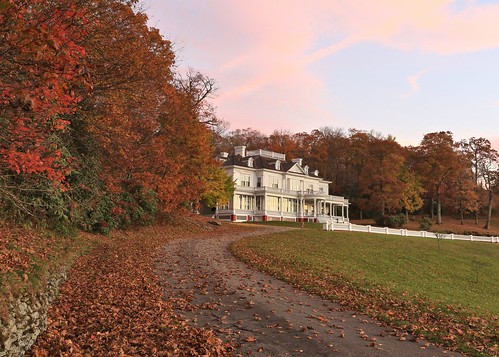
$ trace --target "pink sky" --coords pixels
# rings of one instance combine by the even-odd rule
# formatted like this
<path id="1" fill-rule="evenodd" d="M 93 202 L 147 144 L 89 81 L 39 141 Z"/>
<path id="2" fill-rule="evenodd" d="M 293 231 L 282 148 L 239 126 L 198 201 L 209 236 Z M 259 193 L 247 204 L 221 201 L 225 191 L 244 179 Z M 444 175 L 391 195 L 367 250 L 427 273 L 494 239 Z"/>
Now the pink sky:
<path id="1" fill-rule="evenodd" d="M 286 129 L 294 132 L 311 130 L 324 126 L 370 130 L 393 135 L 403 144 L 417 144 L 427 132 L 446 130 L 454 132 L 456 139 L 484 136 L 499 146 L 499 127 L 495 119 L 499 114 L 499 84 L 494 79 L 499 56 L 499 5 L 489 1 L 443 0 L 396 1 L 390 0 L 369 1 L 301 0 L 244 1 L 224 0 L 147 0 L 146 5 L 151 25 L 159 28 L 164 36 L 172 40 L 179 54 L 180 68 L 193 67 L 215 79 L 219 88 L 215 102 L 220 117 L 229 122 L 232 129 L 252 127 L 268 134 L 275 129 Z"/>

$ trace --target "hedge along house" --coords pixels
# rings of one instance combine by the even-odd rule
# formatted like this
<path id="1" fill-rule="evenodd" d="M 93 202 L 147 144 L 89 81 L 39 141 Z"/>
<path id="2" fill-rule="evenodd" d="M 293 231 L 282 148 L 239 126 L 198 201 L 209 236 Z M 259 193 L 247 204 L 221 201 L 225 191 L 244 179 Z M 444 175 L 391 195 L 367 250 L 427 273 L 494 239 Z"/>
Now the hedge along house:
<path id="1" fill-rule="evenodd" d="M 234 221 L 267 221 L 271 220 L 324 222 L 330 220 L 338 222 L 349 222 L 348 212 L 349 202 L 343 197 L 329 195 L 329 182 L 320 177 L 317 170 L 311 171 L 307 165 L 303 166 L 302 159 L 294 159 L 290 162 L 286 161 L 285 154 L 264 150 L 258 150 L 246 151 L 246 146 L 235 146 L 233 156 L 222 152 L 218 157 L 223 163 L 223 167 L 229 176 L 234 180 L 235 190 L 233 197 L 228 204 L 217 208 L 216 215 L 218 219 Z"/>

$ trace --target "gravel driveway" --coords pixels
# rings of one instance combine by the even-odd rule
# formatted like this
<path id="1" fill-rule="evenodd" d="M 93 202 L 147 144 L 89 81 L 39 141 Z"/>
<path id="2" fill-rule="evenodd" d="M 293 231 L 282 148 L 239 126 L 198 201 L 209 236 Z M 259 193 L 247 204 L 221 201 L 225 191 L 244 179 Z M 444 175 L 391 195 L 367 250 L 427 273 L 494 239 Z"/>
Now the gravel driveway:
<path id="1" fill-rule="evenodd" d="M 181 239 L 173 241 L 161 249 L 158 255 L 157 267 L 162 277 L 166 299 L 173 302 L 176 311 L 195 326 L 213 329 L 222 340 L 234 343 L 236 347 L 234 355 L 279 356 L 462 356 L 456 353 L 446 351 L 422 340 L 416 342 L 412 336 L 392 329 L 361 314 L 344 308 L 340 305 L 300 290 L 282 281 L 252 269 L 232 256 L 228 249 L 231 242 L 246 237 L 282 230 L 287 228 L 266 227 L 256 231 L 223 234 L 216 238 Z"/>

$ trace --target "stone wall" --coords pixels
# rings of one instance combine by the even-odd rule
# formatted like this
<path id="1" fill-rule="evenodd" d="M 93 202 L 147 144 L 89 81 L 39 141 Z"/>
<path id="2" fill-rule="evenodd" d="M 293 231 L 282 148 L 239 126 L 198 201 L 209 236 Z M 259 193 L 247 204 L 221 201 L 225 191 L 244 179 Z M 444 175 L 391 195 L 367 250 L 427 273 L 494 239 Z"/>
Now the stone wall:
<path id="1" fill-rule="evenodd" d="M 25 293 L 21 294 L 18 298 L 14 298 L 10 301 L 7 320 L 0 320 L 0 357 L 14 357 L 23 356 L 29 349 L 35 341 L 38 335 L 46 329 L 47 325 L 47 313 L 51 303 L 57 295 L 59 285 L 66 277 L 66 271 L 51 274 L 46 286 L 35 294 Z"/>

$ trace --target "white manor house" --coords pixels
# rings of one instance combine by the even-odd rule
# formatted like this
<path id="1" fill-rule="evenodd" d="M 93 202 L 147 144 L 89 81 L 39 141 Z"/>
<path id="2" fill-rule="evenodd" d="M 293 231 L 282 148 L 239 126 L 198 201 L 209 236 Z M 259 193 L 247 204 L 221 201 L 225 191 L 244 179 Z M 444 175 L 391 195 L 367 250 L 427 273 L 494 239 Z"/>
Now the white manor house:
<path id="1" fill-rule="evenodd" d="M 303 166 L 302 159 L 294 159 L 290 162 L 286 161 L 285 154 L 264 150 L 257 150 L 247 151 L 245 146 L 236 146 L 234 150 L 235 154 L 222 153 L 217 157 L 223 161 L 223 167 L 229 176 L 234 180 L 235 190 L 233 197 L 227 205 L 219 207 L 216 212 L 216 218 L 224 220 L 237 221 L 268 221 L 272 220 L 289 221 L 304 221 L 321 222 L 333 220 L 340 222 L 348 222 L 349 218 L 348 214 L 349 202 L 343 197 L 329 195 L 329 182 L 320 177 L 317 170 L 311 171 L 307 165 Z"/>

